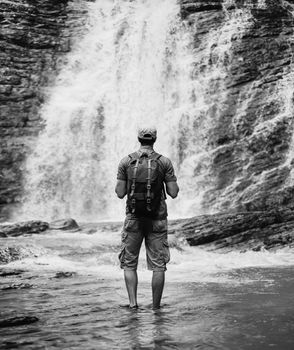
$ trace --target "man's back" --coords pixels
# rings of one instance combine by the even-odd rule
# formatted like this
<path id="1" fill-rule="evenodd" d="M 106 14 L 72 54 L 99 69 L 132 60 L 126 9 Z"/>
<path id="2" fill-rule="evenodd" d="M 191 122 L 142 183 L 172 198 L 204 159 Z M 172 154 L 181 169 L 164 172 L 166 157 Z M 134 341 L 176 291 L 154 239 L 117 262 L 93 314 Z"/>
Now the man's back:
<path id="1" fill-rule="evenodd" d="M 177 181 L 171 161 L 166 157 L 162 155 L 158 156 L 156 160 L 158 167 L 155 177 L 159 177 L 158 181 L 162 183 L 162 190 L 160 194 L 156 194 L 161 196 L 160 203 L 158 207 L 156 215 L 155 214 L 154 219 L 166 219 L 167 215 L 167 207 L 165 201 L 166 197 L 165 195 L 165 191 L 173 198 L 177 196 L 178 188 L 176 182 Z M 132 168 L 132 162 L 133 158 L 129 156 L 125 156 L 120 162 L 118 168 L 117 180 L 122 181 L 121 185 L 119 189 L 121 193 L 117 193 L 121 199 L 126 193 L 129 196 L 130 189 L 128 185 L 132 180 Z M 152 157 L 152 155 L 158 155 L 151 146 L 141 146 L 139 150 L 136 153 L 138 158 L 146 156 L 148 157 Z M 129 206 L 127 204 L 126 209 L 126 214 L 129 216 L 136 217 L 137 215 L 131 211 Z M 166 191 L 164 185 L 165 183 Z"/>

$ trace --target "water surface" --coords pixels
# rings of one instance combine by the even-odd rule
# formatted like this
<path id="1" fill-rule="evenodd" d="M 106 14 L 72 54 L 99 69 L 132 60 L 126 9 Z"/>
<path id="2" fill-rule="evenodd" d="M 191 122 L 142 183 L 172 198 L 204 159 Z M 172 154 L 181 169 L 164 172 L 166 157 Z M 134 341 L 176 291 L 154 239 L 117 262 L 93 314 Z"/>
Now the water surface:
<path id="1" fill-rule="evenodd" d="M 1 277 L 0 282 L 1 289 L 0 312 L 1 320 L 17 316 L 25 315 L 38 316 L 39 322 L 28 325 L 0 329 L 2 348 L 37 349 L 218 349 L 293 349 L 294 343 L 293 289 L 294 285 L 293 269 L 294 261 L 292 251 L 233 253 L 222 254 L 206 252 L 198 248 L 189 247 L 179 242 L 171 249 L 172 261 L 166 274 L 166 285 L 164 293 L 162 309 L 157 311 L 151 309 L 151 290 L 150 285 L 151 273 L 146 270 L 144 251 L 140 255 L 138 296 L 140 308 L 133 312 L 124 306 L 128 303 L 122 275 L 116 255 L 119 249 L 119 233 L 96 232 L 91 234 L 79 233 L 55 233 L 49 232 L 38 236 L 1 239 L 1 244 L 21 244 L 24 248 L 33 252 L 33 256 L 7 265 L 5 269 L 20 268 L 25 271 L 20 276 Z M 2 290 L 13 283 L 30 283 L 31 288 L 24 289 Z M 72 272 L 66 277 L 57 278 L 59 272 Z"/>

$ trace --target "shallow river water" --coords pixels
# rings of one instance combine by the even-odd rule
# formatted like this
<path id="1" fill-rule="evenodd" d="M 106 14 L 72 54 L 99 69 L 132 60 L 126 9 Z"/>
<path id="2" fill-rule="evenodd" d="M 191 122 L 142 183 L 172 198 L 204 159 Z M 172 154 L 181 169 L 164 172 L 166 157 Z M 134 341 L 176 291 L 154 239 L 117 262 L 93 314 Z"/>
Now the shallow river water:
<path id="1" fill-rule="evenodd" d="M 150 285 L 151 273 L 147 271 L 143 249 L 140 257 L 138 294 L 139 310 L 132 311 L 125 307 L 128 303 L 123 278 L 117 258 L 120 242 L 119 232 L 112 233 L 96 231 L 87 227 L 84 231 L 71 233 L 51 232 L 36 236 L 1 239 L 0 244 L 21 244 L 31 257 L 5 265 L 5 270 L 20 268 L 25 271 L 18 276 L 0 277 L 0 321 L 17 316 L 36 316 L 40 320 L 34 323 L 0 329 L 0 349 L 225 349 L 270 349 L 289 350 L 294 348 L 294 303 L 293 299 L 294 279 L 293 270 L 294 260 L 293 251 L 231 253 L 223 254 L 205 251 L 194 247 L 188 247 L 182 241 L 174 242 L 171 251 L 172 259 L 166 274 L 166 284 L 161 309 L 155 312 L 151 308 L 151 290 Z M 27 284 L 27 289 L 4 289 L 14 284 Z"/>

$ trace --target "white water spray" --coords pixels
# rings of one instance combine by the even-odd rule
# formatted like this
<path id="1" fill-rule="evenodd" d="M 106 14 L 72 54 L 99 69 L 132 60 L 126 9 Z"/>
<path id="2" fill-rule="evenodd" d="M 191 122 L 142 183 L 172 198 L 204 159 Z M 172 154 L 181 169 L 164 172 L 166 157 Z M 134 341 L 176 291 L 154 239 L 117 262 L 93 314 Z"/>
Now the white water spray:
<path id="1" fill-rule="evenodd" d="M 103 1 L 90 2 L 88 32 L 69 55 L 67 61 L 42 112 L 46 127 L 26 165 L 25 193 L 21 216 L 26 219 L 33 218 L 52 219 L 67 216 L 71 216 L 79 220 L 94 221 L 105 219 L 120 219 L 124 212 L 124 205 L 114 194 L 117 166 L 120 159 L 137 148 L 136 131 L 139 124 L 155 124 L 158 129 L 157 151 L 169 157 L 174 162 L 181 190 L 179 198 L 169 204 L 171 217 L 191 216 L 201 213 L 201 202 L 203 195 L 212 185 L 208 176 L 211 160 L 210 149 L 207 142 L 207 135 L 216 123 L 227 93 L 223 82 L 230 60 L 230 51 L 233 36 L 238 39 L 250 26 L 250 12 L 245 9 L 226 13 L 224 4 L 225 18 L 221 26 L 207 34 L 198 49 L 194 48 L 196 27 L 180 19 L 178 2 L 174 0 Z"/>

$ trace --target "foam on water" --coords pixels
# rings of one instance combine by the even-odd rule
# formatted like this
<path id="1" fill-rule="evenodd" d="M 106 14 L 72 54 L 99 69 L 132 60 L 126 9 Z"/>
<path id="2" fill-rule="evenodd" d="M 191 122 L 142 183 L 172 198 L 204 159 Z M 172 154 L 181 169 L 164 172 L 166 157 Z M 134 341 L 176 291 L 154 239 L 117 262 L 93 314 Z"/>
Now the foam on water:
<path id="1" fill-rule="evenodd" d="M 8 264 L 8 268 L 19 268 L 31 271 L 46 273 L 52 273 L 69 271 L 84 275 L 90 275 L 96 278 L 111 279 L 119 279 L 123 276 L 119 266 L 118 255 L 120 247 L 120 233 L 98 232 L 93 234 L 75 233 L 53 233 L 43 234 L 37 237 L 26 237 L 26 244 L 30 243 L 39 246 L 43 252 L 45 247 L 47 253 L 37 257 L 28 258 Z M 248 251 L 244 253 L 236 252 L 231 252 L 224 254 L 216 252 L 209 252 L 197 247 L 191 247 L 180 240 L 175 242 L 175 248 L 171 248 L 171 261 L 168 266 L 167 277 L 169 281 L 176 282 L 215 282 L 246 283 L 251 282 L 247 277 L 236 279 L 230 277 L 230 272 L 237 269 L 260 267 L 264 268 L 280 266 L 294 266 L 293 252 L 286 248 L 274 252 L 262 251 L 258 252 Z M 140 281 L 146 282 L 150 280 L 150 271 L 147 271 L 144 246 L 139 258 L 139 269 Z"/>

